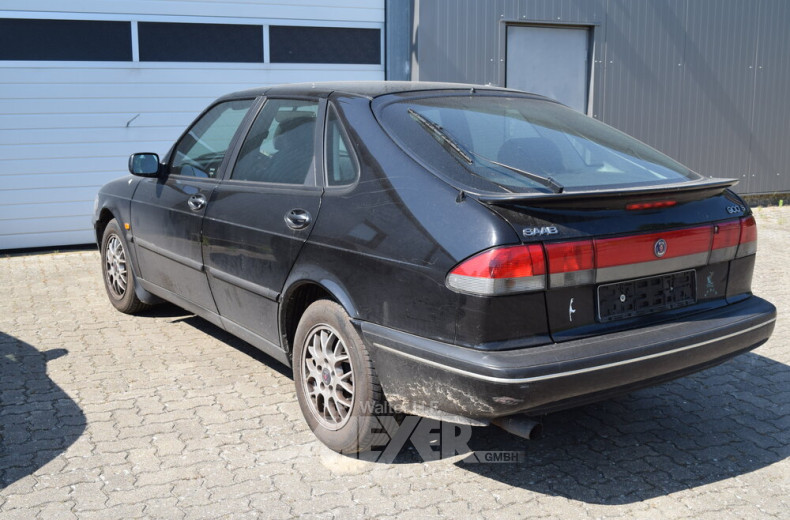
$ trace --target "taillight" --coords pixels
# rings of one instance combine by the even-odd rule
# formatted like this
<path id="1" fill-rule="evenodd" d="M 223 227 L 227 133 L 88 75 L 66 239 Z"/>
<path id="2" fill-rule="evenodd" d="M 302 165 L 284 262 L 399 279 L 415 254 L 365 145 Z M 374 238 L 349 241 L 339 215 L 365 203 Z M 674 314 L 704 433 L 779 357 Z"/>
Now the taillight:
<path id="1" fill-rule="evenodd" d="M 710 225 L 686 229 L 595 240 L 596 260 L 596 265 L 598 269 L 648 262 L 695 254 L 700 255 L 703 264 L 707 259 L 707 255 L 710 247 L 712 230 Z M 657 242 L 663 240 L 665 245 L 663 251 L 656 248 Z"/>
<path id="2" fill-rule="evenodd" d="M 448 274 L 446 283 L 449 288 L 462 292 L 484 296 L 492 296 L 591 284 L 644 277 L 716 263 L 755 254 L 757 241 L 756 223 L 752 215 L 741 219 L 706 226 L 620 237 L 500 247 L 482 252 L 460 263 Z"/>
<path id="3" fill-rule="evenodd" d="M 741 218 L 740 235 L 738 249 L 735 257 L 742 257 L 755 254 L 757 249 L 757 228 L 755 220 L 753 216 L 748 216 L 750 217 Z"/>
<path id="4" fill-rule="evenodd" d="M 464 261 L 455 267 L 449 274 L 446 281 L 448 287 L 458 291 L 486 296 L 500 295 L 542 290 L 546 287 L 545 275 L 546 271 L 542 245 L 528 245 L 501 247 L 482 252 Z"/>
<path id="5" fill-rule="evenodd" d="M 570 242 L 553 243 L 545 245 L 549 267 L 549 279 L 551 288 L 577 285 L 590 284 L 594 282 L 595 273 L 594 268 L 594 248 L 592 240 L 583 240 Z"/>
<path id="6" fill-rule="evenodd" d="M 710 264 L 732 260 L 735 256 L 739 241 L 741 224 L 739 220 L 736 220 L 715 225 L 709 262 Z"/>
<path id="7" fill-rule="evenodd" d="M 757 229 L 755 220 L 753 216 L 749 216 L 741 219 L 718 224 L 714 226 L 714 232 L 709 263 L 713 264 L 718 262 L 731 260 L 737 257 L 742 257 L 755 254 L 757 245 Z"/>

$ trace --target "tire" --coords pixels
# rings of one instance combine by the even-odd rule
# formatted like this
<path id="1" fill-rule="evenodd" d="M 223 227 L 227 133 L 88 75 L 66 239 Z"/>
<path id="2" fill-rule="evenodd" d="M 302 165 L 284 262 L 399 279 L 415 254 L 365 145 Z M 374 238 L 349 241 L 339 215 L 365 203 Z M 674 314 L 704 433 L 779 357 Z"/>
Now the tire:
<path id="1" fill-rule="evenodd" d="M 102 270 L 105 289 L 112 304 L 117 310 L 127 314 L 134 314 L 151 307 L 139 300 L 135 293 L 135 279 L 128 253 L 128 247 L 117 222 L 114 218 L 107 225 L 103 233 L 100 252 L 101 256 Z"/>
<path id="2" fill-rule="evenodd" d="M 356 453 L 369 450 L 373 442 L 375 429 L 380 427 L 377 417 L 388 412 L 388 407 L 367 349 L 341 306 L 329 300 L 320 300 L 310 305 L 303 315 L 296 330 L 293 357 L 294 377 L 297 396 L 301 410 L 308 424 L 318 439 L 331 449 L 340 453 Z"/>

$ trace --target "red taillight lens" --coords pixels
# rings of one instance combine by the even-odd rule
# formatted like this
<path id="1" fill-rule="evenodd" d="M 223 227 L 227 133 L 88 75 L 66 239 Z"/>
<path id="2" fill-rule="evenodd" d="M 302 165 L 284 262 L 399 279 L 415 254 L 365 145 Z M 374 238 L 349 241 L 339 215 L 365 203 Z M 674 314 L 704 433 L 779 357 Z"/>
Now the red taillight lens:
<path id="1" fill-rule="evenodd" d="M 726 261 L 755 254 L 757 241 L 757 229 L 754 217 L 750 216 L 714 225 L 620 237 L 562 242 L 501 247 L 482 252 L 460 263 L 448 274 L 446 283 L 449 288 L 461 292 L 485 296 L 490 296 L 543 290 L 549 287 L 554 288 L 585 285 L 623 279 L 643 277 L 675 270 Z"/>
<path id="2" fill-rule="evenodd" d="M 701 255 L 703 264 L 707 258 L 711 242 L 712 226 L 703 226 L 694 228 L 656 233 L 595 240 L 596 265 L 598 269 L 638 263 L 654 261 L 695 254 Z M 655 250 L 656 242 L 663 239 L 668 246 L 660 256 Z"/>
<path id="3" fill-rule="evenodd" d="M 753 216 L 749 216 L 741 219 L 739 246 L 736 257 L 742 257 L 754 254 L 756 253 L 757 245 L 757 229 L 756 222 Z"/>
<path id="4" fill-rule="evenodd" d="M 735 256 L 739 240 L 741 224 L 738 220 L 717 224 L 714 228 L 714 232 L 709 263 L 716 263 L 718 262 L 732 260 Z"/>
<path id="5" fill-rule="evenodd" d="M 496 295 L 541 290 L 545 288 L 545 262 L 542 245 L 534 245 L 514 246 L 497 248 L 483 252 L 468 259 L 457 266 L 447 276 L 447 286 L 458 291 L 482 295 Z"/>
<path id="6" fill-rule="evenodd" d="M 593 283 L 594 279 L 594 248 L 592 240 L 581 240 L 583 241 L 566 242 L 549 244 L 545 246 L 548 259 L 550 284 L 551 287 L 560 287 L 572 285 L 579 285 Z"/>

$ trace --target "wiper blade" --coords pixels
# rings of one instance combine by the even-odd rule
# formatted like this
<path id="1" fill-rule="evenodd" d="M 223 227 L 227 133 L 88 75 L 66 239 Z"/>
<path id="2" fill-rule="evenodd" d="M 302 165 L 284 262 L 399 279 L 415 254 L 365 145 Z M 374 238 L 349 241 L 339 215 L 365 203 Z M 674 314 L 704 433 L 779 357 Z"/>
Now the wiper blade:
<path id="1" fill-rule="evenodd" d="M 562 193 L 565 187 L 550 177 L 546 177 L 526 171 L 510 165 L 489 159 L 482 158 L 491 163 L 522 175 L 550 189 L 555 193 Z"/>
<path id="2" fill-rule="evenodd" d="M 469 164 L 473 164 L 473 160 L 469 152 L 467 151 L 451 137 L 446 133 L 440 125 L 434 122 L 410 108 L 409 107 L 408 112 L 410 116 L 434 136 L 438 140 L 448 147 Z"/>
<path id="3" fill-rule="evenodd" d="M 463 148 L 458 142 L 445 132 L 442 126 L 417 112 L 409 107 L 408 111 L 409 115 L 446 147 L 450 148 L 456 155 L 470 165 L 474 162 L 473 157 L 480 159 L 485 162 L 501 167 L 528 178 L 548 188 L 555 193 L 562 193 L 565 188 L 551 177 L 546 177 L 536 174 L 502 163 L 487 158 L 481 155 Z M 501 184 L 493 183 L 504 188 Z M 485 179 L 490 182 L 494 182 L 489 179 Z"/>

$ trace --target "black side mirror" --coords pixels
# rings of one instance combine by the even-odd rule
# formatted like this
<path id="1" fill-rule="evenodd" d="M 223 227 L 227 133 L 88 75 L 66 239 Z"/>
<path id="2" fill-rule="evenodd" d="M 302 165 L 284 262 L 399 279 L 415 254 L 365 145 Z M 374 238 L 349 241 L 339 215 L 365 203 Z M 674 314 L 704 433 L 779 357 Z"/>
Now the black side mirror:
<path id="1" fill-rule="evenodd" d="M 159 157 L 156 153 L 135 153 L 130 156 L 128 166 L 130 172 L 134 175 L 146 177 L 154 177 L 158 176 L 160 170 Z"/>

